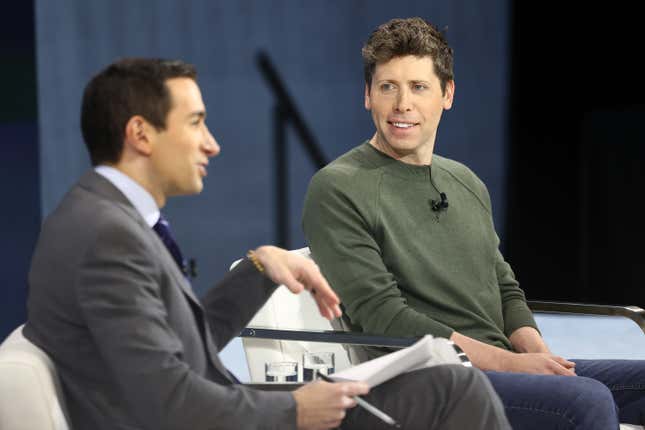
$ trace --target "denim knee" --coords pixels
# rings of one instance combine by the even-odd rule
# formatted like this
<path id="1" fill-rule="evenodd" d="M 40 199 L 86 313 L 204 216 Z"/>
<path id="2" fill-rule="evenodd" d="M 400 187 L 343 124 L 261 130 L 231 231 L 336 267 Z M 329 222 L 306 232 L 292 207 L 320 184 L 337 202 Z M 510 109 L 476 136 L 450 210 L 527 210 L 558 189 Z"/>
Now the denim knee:
<path id="1" fill-rule="evenodd" d="M 618 411 L 612 394 L 609 388 L 602 383 L 594 379 L 579 376 L 573 377 L 577 395 L 571 402 L 568 409 L 574 422 L 579 423 L 579 428 L 586 429 L 610 429 L 618 427 Z"/>
<path id="2" fill-rule="evenodd" d="M 526 430 L 562 429 L 573 430 L 597 430 L 618 429 L 617 409 L 611 391 L 602 383 L 594 379 L 578 376 L 541 375 L 490 371 L 485 373 L 502 400 L 512 426 Z"/>

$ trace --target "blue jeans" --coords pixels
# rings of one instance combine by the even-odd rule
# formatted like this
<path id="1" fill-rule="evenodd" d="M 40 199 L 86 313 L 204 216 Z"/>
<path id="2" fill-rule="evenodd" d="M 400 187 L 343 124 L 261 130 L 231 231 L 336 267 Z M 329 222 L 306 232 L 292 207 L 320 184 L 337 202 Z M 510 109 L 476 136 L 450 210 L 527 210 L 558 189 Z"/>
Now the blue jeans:
<path id="1" fill-rule="evenodd" d="M 502 400 L 510 423 L 514 429 L 521 430 L 573 429 L 588 430 L 599 430 L 618 429 L 620 423 L 645 424 L 645 360 L 573 360 L 576 364 L 577 377 L 499 372 L 485 372 L 494 388 Z"/>

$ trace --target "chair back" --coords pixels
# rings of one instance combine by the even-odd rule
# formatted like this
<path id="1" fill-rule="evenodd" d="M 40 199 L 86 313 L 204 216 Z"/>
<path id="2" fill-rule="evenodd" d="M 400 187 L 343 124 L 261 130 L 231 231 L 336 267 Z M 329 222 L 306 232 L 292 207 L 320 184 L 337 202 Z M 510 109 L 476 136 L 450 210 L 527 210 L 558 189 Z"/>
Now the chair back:
<path id="1" fill-rule="evenodd" d="M 321 316 L 314 300 L 309 293 L 293 294 L 286 287 L 281 285 L 276 290 L 271 297 L 248 324 L 249 327 L 255 327 L 290 330 L 333 330 L 330 322 Z M 298 368 L 300 380 L 302 375 L 303 354 L 307 352 L 334 352 L 336 370 L 341 370 L 351 366 L 347 353 L 341 344 L 250 338 L 242 338 L 243 343 L 252 382 L 265 382 L 265 364 L 270 362 L 287 361 L 293 361 L 299 363 Z M 310 258 L 309 247 L 290 251 Z"/>
<path id="2" fill-rule="evenodd" d="M 59 379 L 53 363 L 47 354 L 24 337 L 21 326 L 12 332 L 8 338 L 0 345 L 0 430 L 70 430 L 63 396 Z"/>

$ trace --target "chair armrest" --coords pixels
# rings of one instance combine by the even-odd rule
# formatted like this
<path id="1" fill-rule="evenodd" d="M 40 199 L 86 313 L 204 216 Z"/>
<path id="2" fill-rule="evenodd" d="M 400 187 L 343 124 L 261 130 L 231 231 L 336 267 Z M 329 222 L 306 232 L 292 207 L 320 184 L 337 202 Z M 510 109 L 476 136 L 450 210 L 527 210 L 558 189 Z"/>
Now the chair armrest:
<path id="1" fill-rule="evenodd" d="M 240 337 L 258 338 L 267 339 L 317 342 L 349 344 L 354 345 L 375 346 L 397 348 L 404 348 L 410 346 L 420 339 L 416 337 L 391 337 L 354 332 L 328 330 L 322 331 L 300 330 L 290 330 L 272 329 L 256 327 L 246 327 L 240 332 Z"/>
<path id="2" fill-rule="evenodd" d="M 645 334 L 645 310 L 637 306 L 598 305 L 598 304 L 575 303 L 567 302 L 543 301 L 527 301 L 528 306 L 533 312 L 552 313 L 584 314 L 589 315 L 622 316 L 630 319 L 636 323 Z"/>

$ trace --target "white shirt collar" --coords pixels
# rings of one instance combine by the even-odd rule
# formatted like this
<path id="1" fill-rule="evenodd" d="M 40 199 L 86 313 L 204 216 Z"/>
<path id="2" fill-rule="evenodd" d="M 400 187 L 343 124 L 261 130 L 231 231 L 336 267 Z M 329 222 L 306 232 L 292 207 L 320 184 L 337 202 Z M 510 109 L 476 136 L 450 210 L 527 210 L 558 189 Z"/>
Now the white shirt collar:
<path id="1" fill-rule="evenodd" d="M 94 168 L 95 172 L 106 178 L 110 182 L 118 189 L 122 192 L 144 219 L 150 227 L 154 226 L 159 219 L 160 215 L 160 211 L 152 195 L 139 184 L 130 177 L 122 172 L 112 167 L 104 165 L 99 165 Z"/>

